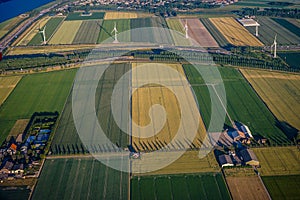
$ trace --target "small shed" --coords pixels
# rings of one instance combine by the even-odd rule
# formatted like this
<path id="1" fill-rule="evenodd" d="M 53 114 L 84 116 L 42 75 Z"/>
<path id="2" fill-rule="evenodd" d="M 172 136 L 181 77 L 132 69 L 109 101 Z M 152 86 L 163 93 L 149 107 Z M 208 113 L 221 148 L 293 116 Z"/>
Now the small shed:
<path id="1" fill-rule="evenodd" d="M 259 166 L 259 162 L 256 156 L 252 150 L 250 149 L 244 149 L 239 152 L 245 164 L 253 166 Z"/>
<path id="2" fill-rule="evenodd" d="M 231 155 L 222 154 L 224 155 L 220 155 L 219 157 L 219 161 L 220 165 L 222 168 L 228 166 L 234 166 L 233 162 L 230 156 Z"/>

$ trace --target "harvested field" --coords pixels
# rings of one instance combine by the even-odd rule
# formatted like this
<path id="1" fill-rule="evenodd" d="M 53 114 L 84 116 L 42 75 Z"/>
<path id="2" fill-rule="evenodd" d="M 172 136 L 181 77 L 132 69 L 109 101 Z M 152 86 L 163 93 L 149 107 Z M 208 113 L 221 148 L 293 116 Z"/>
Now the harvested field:
<path id="1" fill-rule="evenodd" d="M 188 29 L 188 35 L 197 42 L 195 45 L 198 45 L 202 47 L 218 47 L 218 44 L 205 27 L 200 21 L 199 19 L 187 19 L 183 20 L 182 18 L 181 23 L 183 24 L 187 23 Z"/>
<path id="2" fill-rule="evenodd" d="M 136 18 L 138 17 L 137 13 L 129 12 L 106 12 L 105 15 L 104 19 L 106 20 L 113 19 L 131 19 Z"/>
<path id="3" fill-rule="evenodd" d="M 123 42 L 130 42 L 130 20 L 128 19 L 120 19 L 116 20 L 104 20 L 101 26 L 100 27 L 100 35 L 99 33 L 98 43 L 103 43 L 101 42 L 105 41 L 108 43 L 112 43 L 114 40 L 114 33 L 112 33 L 113 28 L 114 30 L 114 26 L 116 23 L 116 27 L 120 35 L 118 35 L 118 41 L 122 43 Z"/>
<path id="4" fill-rule="evenodd" d="M 236 46 L 263 46 L 263 45 L 255 36 L 250 33 L 240 24 L 233 18 L 229 17 L 224 17 L 226 18 L 210 18 L 210 20 L 214 25 L 225 37 L 229 42 L 230 43 Z"/>
<path id="5" fill-rule="evenodd" d="M 249 200 L 256 199 L 263 200 L 268 199 L 268 195 L 264 188 L 263 184 L 259 179 L 257 175 L 253 175 L 251 176 L 230 177 L 226 177 L 226 181 L 233 199 L 236 200 Z"/>
<path id="6" fill-rule="evenodd" d="M 194 111 L 198 110 L 197 105 L 192 92 L 184 75 L 181 65 L 168 65 L 183 75 L 181 76 L 175 76 L 164 69 L 160 70 L 159 68 L 160 64 L 153 64 L 147 63 L 146 65 L 148 72 L 138 70 L 142 64 L 133 65 L 132 80 L 132 87 L 136 89 L 132 95 L 132 116 L 133 122 L 140 126 L 151 126 L 153 136 L 149 136 L 149 130 L 140 128 L 131 131 L 139 137 L 132 137 L 132 146 L 138 151 L 154 151 L 162 148 L 171 142 L 177 134 L 177 131 L 183 131 L 184 138 L 178 138 L 177 144 L 172 147 L 175 149 L 183 149 L 192 147 L 197 148 L 201 147 L 203 141 L 206 135 L 206 131 L 203 122 L 199 113 L 190 113 L 182 120 L 181 109 Z M 156 104 L 158 104 L 164 107 L 167 117 L 165 124 L 161 124 L 164 117 L 159 115 L 155 115 L 151 124 L 149 112 L 151 107 Z M 195 137 L 190 147 L 186 142 L 188 140 L 189 135 L 195 126 L 197 126 L 198 130 Z M 159 85 L 146 85 L 140 88 L 139 85 L 146 81 L 161 83 L 166 83 L 169 88 Z M 171 89 L 179 94 L 182 98 L 180 104 Z M 183 124 L 183 129 L 178 128 L 181 121 Z M 196 120 L 200 118 L 200 122 Z"/>
<path id="7" fill-rule="evenodd" d="M 272 199 L 276 200 L 289 199 L 299 199 L 300 193 L 300 189 L 299 191 L 300 185 L 300 175 L 293 175 L 289 176 L 268 176 L 262 177 L 264 184 L 268 190 Z"/>
<path id="8" fill-rule="evenodd" d="M 276 33 L 277 35 L 277 43 L 278 45 L 289 44 L 298 44 L 300 43 L 300 39 L 299 37 L 270 18 L 268 17 L 260 17 L 262 16 L 258 17 L 259 23 L 261 25 L 259 28 L 259 38 L 264 44 L 269 46 L 273 43 L 275 35 Z M 247 28 L 250 32 L 254 34 L 255 32 L 255 27 L 247 27 Z"/>
<path id="9" fill-rule="evenodd" d="M 18 120 L 17 120 L 10 132 L 8 136 L 12 136 L 16 137 L 19 134 L 23 134 L 24 130 L 25 131 L 27 124 L 28 126 L 29 119 L 20 119 Z"/>
<path id="10" fill-rule="evenodd" d="M 64 21 L 63 23 L 50 40 L 49 43 L 50 44 L 72 44 L 73 41 L 81 25 L 82 21 Z"/>
<path id="11" fill-rule="evenodd" d="M 21 80 L 22 76 L 9 76 L 5 77 L 0 77 L 0 105 L 2 105 L 2 104 L 7 98 L 16 86 L 20 80 Z"/>
<path id="12" fill-rule="evenodd" d="M 299 117 L 300 109 L 299 103 L 300 99 L 300 75 L 296 74 L 290 74 L 286 73 L 274 72 L 259 70 L 242 69 L 240 70 L 255 90 L 267 105 L 274 115 L 281 121 L 287 122 L 291 125 L 300 130 L 300 115 Z"/>
<path id="13" fill-rule="evenodd" d="M 47 159 L 44 166 L 33 194 L 32 199 L 43 199 L 47 200 L 58 199 L 120 199 L 128 199 L 129 178 L 127 173 L 121 172 L 108 167 L 102 164 L 98 160 L 87 158 L 74 159 Z M 109 160 L 113 161 L 113 157 Z"/>
<path id="14" fill-rule="evenodd" d="M 82 15 L 82 13 L 80 12 L 72 12 L 74 13 L 69 13 L 67 17 L 66 16 L 66 21 L 81 20 L 98 20 L 103 19 L 103 18 L 105 14 L 104 12 L 91 12 L 91 15 Z"/>
<path id="15" fill-rule="evenodd" d="M 17 46 L 27 45 L 36 35 L 37 34 L 38 34 L 40 28 L 44 27 L 50 18 L 51 17 L 45 17 L 36 22 L 31 26 L 27 29 L 30 30 L 23 36 L 24 35 L 20 36 L 23 37 L 18 43 Z"/>
<path id="16" fill-rule="evenodd" d="M 83 21 L 72 43 L 75 44 L 96 44 L 99 35 L 100 29 L 102 22 L 101 20 L 95 21 L 97 20 L 90 20 L 88 21 Z"/>
<path id="17" fill-rule="evenodd" d="M 224 179 L 220 173 L 200 173 L 189 175 L 185 174 L 181 175 L 155 176 L 150 176 L 134 177 L 131 181 L 131 200 L 140 199 L 225 199 L 231 199 L 227 188 Z"/>
<path id="18" fill-rule="evenodd" d="M 259 161 L 261 166 L 262 167 L 258 169 L 262 176 L 281 175 L 289 175 L 300 174 L 300 151 L 294 146 L 290 146 L 292 147 L 279 147 L 257 148 L 253 148 L 253 150 Z"/>
<path id="19" fill-rule="evenodd" d="M 189 40 L 190 39 L 185 39 L 185 34 L 184 27 L 180 21 L 180 19 L 176 19 L 172 18 L 173 19 L 167 19 L 166 21 L 167 23 L 169 28 L 180 33 L 176 34 L 178 33 L 172 31 L 171 34 L 174 42 L 176 46 L 190 46 L 191 44 Z M 178 34 L 181 33 L 182 35 Z"/>

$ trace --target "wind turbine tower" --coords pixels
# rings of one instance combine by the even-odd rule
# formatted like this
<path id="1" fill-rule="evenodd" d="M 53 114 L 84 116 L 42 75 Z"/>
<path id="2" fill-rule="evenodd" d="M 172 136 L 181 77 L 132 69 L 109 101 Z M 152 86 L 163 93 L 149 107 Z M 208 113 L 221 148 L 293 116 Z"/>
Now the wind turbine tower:
<path id="1" fill-rule="evenodd" d="M 188 34 L 188 30 L 187 19 L 184 27 L 186 40 L 187 39 L 189 38 Z"/>
<path id="2" fill-rule="evenodd" d="M 258 33 L 258 29 L 259 23 L 258 25 L 258 21 L 257 19 L 256 31 L 255 36 L 258 37 L 259 36 Z"/>
<path id="3" fill-rule="evenodd" d="M 274 53 L 273 57 L 276 58 L 277 56 L 277 43 L 276 38 L 277 40 L 277 35 L 276 33 L 273 44 L 271 46 L 271 53 L 274 46 Z"/>
<path id="4" fill-rule="evenodd" d="M 43 44 L 46 44 L 46 35 L 45 34 L 46 26 L 44 26 L 43 30 L 40 30 L 41 35 L 42 33 L 43 40 Z"/>
<path id="5" fill-rule="evenodd" d="M 119 43 L 118 39 L 117 38 L 117 34 L 118 32 L 116 27 L 116 23 L 114 23 L 114 28 L 111 33 L 114 33 L 114 39 L 113 43 Z"/>

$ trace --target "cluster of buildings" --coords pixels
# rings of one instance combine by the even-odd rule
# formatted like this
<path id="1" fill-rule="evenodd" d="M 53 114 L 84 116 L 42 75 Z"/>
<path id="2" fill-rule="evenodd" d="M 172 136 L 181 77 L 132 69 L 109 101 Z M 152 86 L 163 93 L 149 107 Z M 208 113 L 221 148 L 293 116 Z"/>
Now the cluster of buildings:
<path id="1" fill-rule="evenodd" d="M 203 3 L 209 3 L 211 5 L 228 5 L 238 2 L 238 0 L 202 0 Z"/>

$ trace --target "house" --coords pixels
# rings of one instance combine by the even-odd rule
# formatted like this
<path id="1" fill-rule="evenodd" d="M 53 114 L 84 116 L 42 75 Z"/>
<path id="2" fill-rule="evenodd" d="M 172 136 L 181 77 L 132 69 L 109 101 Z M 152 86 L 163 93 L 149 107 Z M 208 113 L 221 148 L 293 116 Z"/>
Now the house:
<path id="1" fill-rule="evenodd" d="M 14 165 L 13 162 L 9 161 L 6 161 L 6 162 L 0 171 L 0 173 L 4 173 L 9 174 L 10 173 L 13 166 Z"/>
<path id="2" fill-rule="evenodd" d="M 259 162 L 256 156 L 252 150 L 250 149 L 244 149 L 239 152 L 241 156 L 244 163 L 248 165 L 255 166 L 259 166 Z"/>
<path id="3" fill-rule="evenodd" d="M 242 162 L 238 156 L 237 155 L 233 155 L 233 162 L 235 165 L 236 166 L 241 166 Z"/>
<path id="4" fill-rule="evenodd" d="M 220 155 L 219 157 L 219 161 L 220 165 L 222 168 L 225 167 L 230 166 L 234 166 L 233 162 L 230 156 L 231 155 L 222 154 L 224 155 Z"/>

